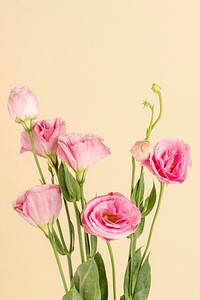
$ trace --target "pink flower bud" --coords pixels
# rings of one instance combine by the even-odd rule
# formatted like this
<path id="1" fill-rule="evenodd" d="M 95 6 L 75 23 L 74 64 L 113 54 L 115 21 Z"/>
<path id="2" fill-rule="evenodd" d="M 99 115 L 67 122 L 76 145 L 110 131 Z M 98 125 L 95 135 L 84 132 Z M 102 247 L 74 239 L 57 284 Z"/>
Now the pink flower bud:
<path id="1" fill-rule="evenodd" d="M 142 161 L 148 158 L 150 154 L 152 147 L 150 144 L 151 143 L 147 140 L 141 140 L 143 141 L 139 141 L 134 144 L 131 150 L 131 153 L 134 158 L 138 161 Z"/>
<path id="2" fill-rule="evenodd" d="M 82 223 L 85 231 L 90 234 L 95 235 L 107 241 L 120 239 L 127 236 L 136 231 L 141 220 L 141 214 L 138 208 L 129 200 L 120 193 L 109 193 L 108 195 L 100 196 L 95 198 L 88 202 L 84 209 L 82 213 Z"/>
<path id="3" fill-rule="evenodd" d="M 25 121 L 35 119 L 38 117 L 39 111 L 38 103 L 36 98 L 29 88 L 25 86 L 21 87 L 17 87 L 11 90 L 8 101 L 8 107 L 9 113 L 11 117 L 14 121 L 20 123 L 18 122 Z"/>
<path id="4" fill-rule="evenodd" d="M 49 229 L 50 231 L 55 220 L 57 219 L 61 209 L 62 204 L 61 195 L 60 189 L 58 185 L 50 184 L 48 185 L 42 185 L 31 188 L 20 195 L 13 205 L 14 210 L 24 219 L 32 225 L 40 228 L 48 235 Z"/>
<path id="5" fill-rule="evenodd" d="M 38 121 L 34 124 L 32 128 L 33 137 L 34 141 L 34 144 L 37 155 L 44 157 L 55 155 L 57 152 L 57 148 L 58 144 L 57 144 L 59 136 L 64 135 L 66 129 L 65 122 L 61 121 L 60 117 L 55 119 Z M 21 142 L 22 146 L 20 152 L 21 153 L 22 153 L 26 151 L 32 151 L 32 147 L 31 146 L 29 137 L 27 132 L 23 131 L 21 134 Z"/>
<path id="6" fill-rule="evenodd" d="M 59 138 L 58 145 L 58 149 L 57 153 L 60 158 L 69 166 L 75 171 L 84 171 L 90 166 L 94 164 L 109 155 L 111 150 L 103 144 L 103 140 L 95 135 L 90 134 L 84 134 L 70 133 Z"/>

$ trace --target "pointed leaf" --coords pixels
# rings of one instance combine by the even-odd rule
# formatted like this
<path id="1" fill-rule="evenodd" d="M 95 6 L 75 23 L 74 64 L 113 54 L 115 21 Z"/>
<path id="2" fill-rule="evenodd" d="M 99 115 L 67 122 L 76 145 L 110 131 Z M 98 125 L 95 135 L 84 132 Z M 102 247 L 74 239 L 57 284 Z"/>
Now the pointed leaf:
<path id="1" fill-rule="evenodd" d="M 107 279 L 106 272 L 103 260 L 99 252 L 97 252 L 94 257 L 98 270 L 99 274 L 99 282 L 101 293 L 101 300 L 107 300 L 108 298 L 108 284 Z"/>
<path id="2" fill-rule="evenodd" d="M 137 279 L 136 287 L 135 289 L 134 300 L 147 300 L 149 294 L 151 282 L 151 270 L 149 262 L 149 256 L 147 256 L 139 271 L 139 273 Z"/>
<path id="3" fill-rule="evenodd" d="M 98 241 L 97 236 L 91 235 L 90 237 L 91 251 L 90 256 L 93 257 L 94 257 L 94 256 L 96 253 L 97 249 L 97 245 Z"/>
<path id="4" fill-rule="evenodd" d="M 152 210 L 155 204 L 156 200 L 156 190 L 154 182 L 153 185 L 150 195 L 146 198 L 143 212 L 142 213 L 142 214 L 144 217 L 148 215 Z"/>
<path id="5" fill-rule="evenodd" d="M 72 282 L 72 286 L 74 285 L 77 290 L 82 297 L 83 299 L 92 300 L 101 300 L 101 293 L 99 283 L 99 274 L 97 266 L 94 260 L 95 259 L 89 259 L 89 260 L 83 263 L 78 267 L 76 271 Z"/>
<path id="6" fill-rule="evenodd" d="M 67 249 L 64 248 L 57 235 L 57 234 L 53 228 L 53 235 L 56 247 L 57 252 L 61 255 L 67 255 L 68 253 Z"/>
<path id="7" fill-rule="evenodd" d="M 78 183 L 76 180 L 69 171 L 65 164 L 62 162 L 61 161 L 58 172 L 58 177 L 60 186 L 63 196 L 67 201 L 72 202 L 80 200 L 80 188 Z"/>
<path id="8" fill-rule="evenodd" d="M 137 240 L 142 233 L 144 229 L 145 222 L 145 218 L 142 217 L 139 225 L 135 233 L 134 233 L 136 236 L 136 238 Z"/>
<path id="9" fill-rule="evenodd" d="M 124 280 L 124 295 L 125 299 L 131 299 L 132 291 L 132 289 L 134 289 L 138 272 L 138 270 L 141 260 L 141 248 L 138 248 L 133 254 L 132 258 L 130 258 L 126 269 Z"/>
<path id="10" fill-rule="evenodd" d="M 83 300 L 83 299 L 76 289 L 75 287 L 71 287 L 73 288 L 65 294 L 62 299 L 63 300 Z"/>
<path id="11" fill-rule="evenodd" d="M 135 187 L 131 197 L 133 201 L 137 206 L 138 207 L 139 207 L 141 202 L 142 202 L 144 195 L 144 186 L 145 188 L 144 181 L 144 175 L 142 174 L 141 178 L 138 180 Z"/>

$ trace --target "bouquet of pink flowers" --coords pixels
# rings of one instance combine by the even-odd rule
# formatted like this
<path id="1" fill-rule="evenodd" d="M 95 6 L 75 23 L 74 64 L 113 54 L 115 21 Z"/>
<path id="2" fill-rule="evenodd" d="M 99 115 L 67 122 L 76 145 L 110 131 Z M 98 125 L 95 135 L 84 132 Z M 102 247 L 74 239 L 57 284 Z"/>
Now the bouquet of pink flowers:
<path id="1" fill-rule="evenodd" d="M 41 229 L 51 244 L 58 266 L 64 289 L 62 300 L 106 300 L 110 298 L 105 265 L 98 246 L 98 238 L 102 239 L 106 242 L 111 262 L 113 299 L 117 300 L 115 265 L 114 257 L 111 245 L 114 240 L 125 238 L 129 239 L 129 247 L 126 270 L 124 275 L 123 294 L 119 300 L 148 300 L 151 282 L 151 272 L 149 260 L 149 248 L 155 223 L 161 203 L 165 186 L 174 183 L 182 183 L 186 178 L 192 163 L 189 146 L 179 139 L 163 139 L 153 146 L 150 143 L 150 135 L 161 118 L 162 112 L 162 98 L 160 86 L 154 83 L 151 90 L 159 96 L 159 115 L 155 118 L 153 105 L 145 100 L 144 105 L 149 108 L 151 113 L 149 125 L 147 129 L 145 139 L 135 143 L 131 149 L 132 161 L 131 193 L 129 199 L 118 192 L 111 192 L 106 195 L 97 196 L 88 202 L 84 196 L 84 185 L 89 167 L 111 154 L 110 150 L 104 143 L 102 138 L 92 134 L 66 133 L 65 123 L 59 118 L 49 120 L 35 121 L 39 114 L 38 102 L 33 93 L 26 87 L 18 87 L 11 90 L 8 102 L 8 109 L 12 119 L 23 126 L 24 130 L 21 134 L 21 153 L 32 151 L 41 179 L 41 184 L 31 188 L 20 194 L 13 206 L 14 210 L 24 219 L 32 225 Z M 137 246 L 137 240 L 144 231 L 146 217 L 153 212 L 153 216 L 146 244 L 143 249 Z M 151 172 L 160 185 L 153 183 L 150 193 L 146 194 L 144 172 L 145 167 Z M 50 184 L 46 182 L 37 156 L 47 159 L 51 180 Z M 67 240 L 59 219 L 62 204 L 64 205 L 68 226 Z M 80 252 L 80 264 L 74 268 L 72 258 L 75 246 L 75 238 Z M 68 283 L 61 263 L 60 256 L 66 256 L 68 264 Z M 136 160 L 140 167 L 140 174 L 139 179 L 135 181 L 136 167 Z M 72 208 L 75 212 L 73 221 Z"/>

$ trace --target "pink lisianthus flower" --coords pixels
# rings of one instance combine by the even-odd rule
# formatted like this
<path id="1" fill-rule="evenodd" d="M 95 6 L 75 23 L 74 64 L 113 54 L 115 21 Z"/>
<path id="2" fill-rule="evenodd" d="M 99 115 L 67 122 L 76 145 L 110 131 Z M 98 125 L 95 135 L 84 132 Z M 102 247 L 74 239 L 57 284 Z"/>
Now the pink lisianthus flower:
<path id="1" fill-rule="evenodd" d="M 110 193 L 107 195 L 96 197 L 87 203 L 82 213 L 82 223 L 85 231 L 90 234 L 95 235 L 107 241 L 116 240 L 127 236 L 136 231 L 141 220 L 141 214 L 138 208 L 129 200 L 121 194 L 116 192 L 114 193 Z"/>
<path id="2" fill-rule="evenodd" d="M 59 138 L 58 145 L 57 155 L 70 167 L 77 173 L 81 174 L 87 170 L 91 166 L 96 163 L 110 154 L 110 149 L 103 144 L 103 140 L 95 135 L 89 134 L 70 133 L 66 135 Z"/>
<path id="3" fill-rule="evenodd" d="M 149 141 L 147 140 L 143 140 L 141 141 L 137 141 L 130 150 L 132 155 L 137 161 L 141 161 L 145 160 L 149 157 L 152 147 Z"/>
<path id="4" fill-rule="evenodd" d="M 65 123 L 63 120 L 62 122 L 60 118 L 54 118 L 56 119 L 38 121 L 33 125 L 32 130 L 33 137 L 34 141 L 34 144 L 37 155 L 44 157 L 46 157 L 56 155 L 57 151 L 57 146 L 58 146 L 57 142 L 60 135 L 64 135 L 66 132 L 66 128 Z M 25 152 L 26 151 L 32 151 L 32 149 L 28 133 L 24 130 L 21 134 L 21 142 L 22 146 L 20 152 L 21 153 Z"/>
<path id="5" fill-rule="evenodd" d="M 14 210 L 24 219 L 29 223 L 34 226 L 38 227 L 44 231 L 48 236 L 49 230 L 52 230 L 53 223 L 57 220 L 59 214 L 62 206 L 62 202 L 60 189 L 58 185 L 52 184 L 42 185 L 31 188 L 21 194 L 18 198 L 13 205 Z"/>
<path id="6" fill-rule="evenodd" d="M 190 147 L 181 140 L 177 139 L 163 139 L 154 146 L 150 154 L 149 158 L 141 162 L 141 165 L 146 167 L 154 174 L 155 174 L 159 181 L 167 184 L 176 183 L 182 183 L 186 178 L 190 168 L 192 164 L 192 159 L 190 153 Z"/>
<path id="7" fill-rule="evenodd" d="M 39 114 L 39 111 L 38 102 L 35 96 L 29 88 L 25 86 L 21 86 L 23 87 L 17 87 L 11 90 L 8 101 L 8 107 L 9 113 L 11 117 L 14 121 L 19 123 L 22 122 L 26 122 L 37 118 Z"/>

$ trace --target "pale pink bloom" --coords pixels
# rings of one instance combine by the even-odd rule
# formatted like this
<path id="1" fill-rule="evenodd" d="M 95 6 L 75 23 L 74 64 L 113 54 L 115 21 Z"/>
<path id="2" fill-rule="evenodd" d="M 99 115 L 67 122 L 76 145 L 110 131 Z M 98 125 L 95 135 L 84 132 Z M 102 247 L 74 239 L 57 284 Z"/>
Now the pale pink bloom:
<path id="1" fill-rule="evenodd" d="M 164 139 L 159 142 L 155 146 L 152 150 L 149 158 L 141 163 L 141 165 L 145 166 L 154 174 L 155 174 L 160 181 L 167 184 L 172 183 L 182 183 L 186 178 L 189 170 L 192 164 L 192 159 L 190 153 L 190 147 L 181 140 L 177 139 Z"/>
<path id="2" fill-rule="evenodd" d="M 148 158 L 150 154 L 152 147 L 149 141 L 147 140 L 143 140 L 141 141 L 137 141 L 133 146 L 130 151 L 131 151 L 132 156 L 138 161 L 142 161 Z"/>
<path id="3" fill-rule="evenodd" d="M 38 117 L 39 113 L 39 109 L 37 99 L 29 88 L 25 86 L 21 86 L 23 87 L 17 87 L 11 90 L 8 101 L 8 108 L 10 115 L 13 120 L 17 122 L 30 120 L 35 119 Z"/>
<path id="4" fill-rule="evenodd" d="M 65 122 L 60 119 L 61 118 L 57 118 L 55 119 L 38 121 L 33 125 L 32 130 L 34 142 L 34 144 L 37 155 L 44 157 L 46 157 L 56 153 L 58 144 L 57 144 L 59 136 L 63 135 L 66 133 L 66 129 Z M 23 131 L 21 134 L 21 142 L 22 146 L 20 152 L 21 153 L 25 152 L 26 151 L 32 151 L 32 150 L 29 137 L 27 132 Z"/>
<path id="5" fill-rule="evenodd" d="M 82 213 L 82 223 L 85 231 L 90 234 L 95 235 L 107 241 L 120 239 L 127 236 L 136 231 L 141 220 L 141 214 L 138 208 L 129 200 L 121 194 L 116 192 L 114 193 L 110 193 L 107 195 L 96 197 L 87 203 Z"/>
<path id="6" fill-rule="evenodd" d="M 20 195 L 13 205 L 14 210 L 24 219 L 32 225 L 40 228 L 48 234 L 48 229 L 52 230 L 53 222 L 57 219 L 61 209 L 62 204 L 61 195 L 60 189 L 58 185 L 49 184 L 47 185 L 42 185 L 31 188 Z"/>
<path id="7" fill-rule="evenodd" d="M 59 138 L 58 145 L 58 149 L 57 153 L 60 158 L 69 166 L 76 171 L 83 171 L 92 165 L 109 155 L 111 150 L 103 144 L 103 140 L 95 135 L 89 134 L 70 133 L 66 135 Z"/>

